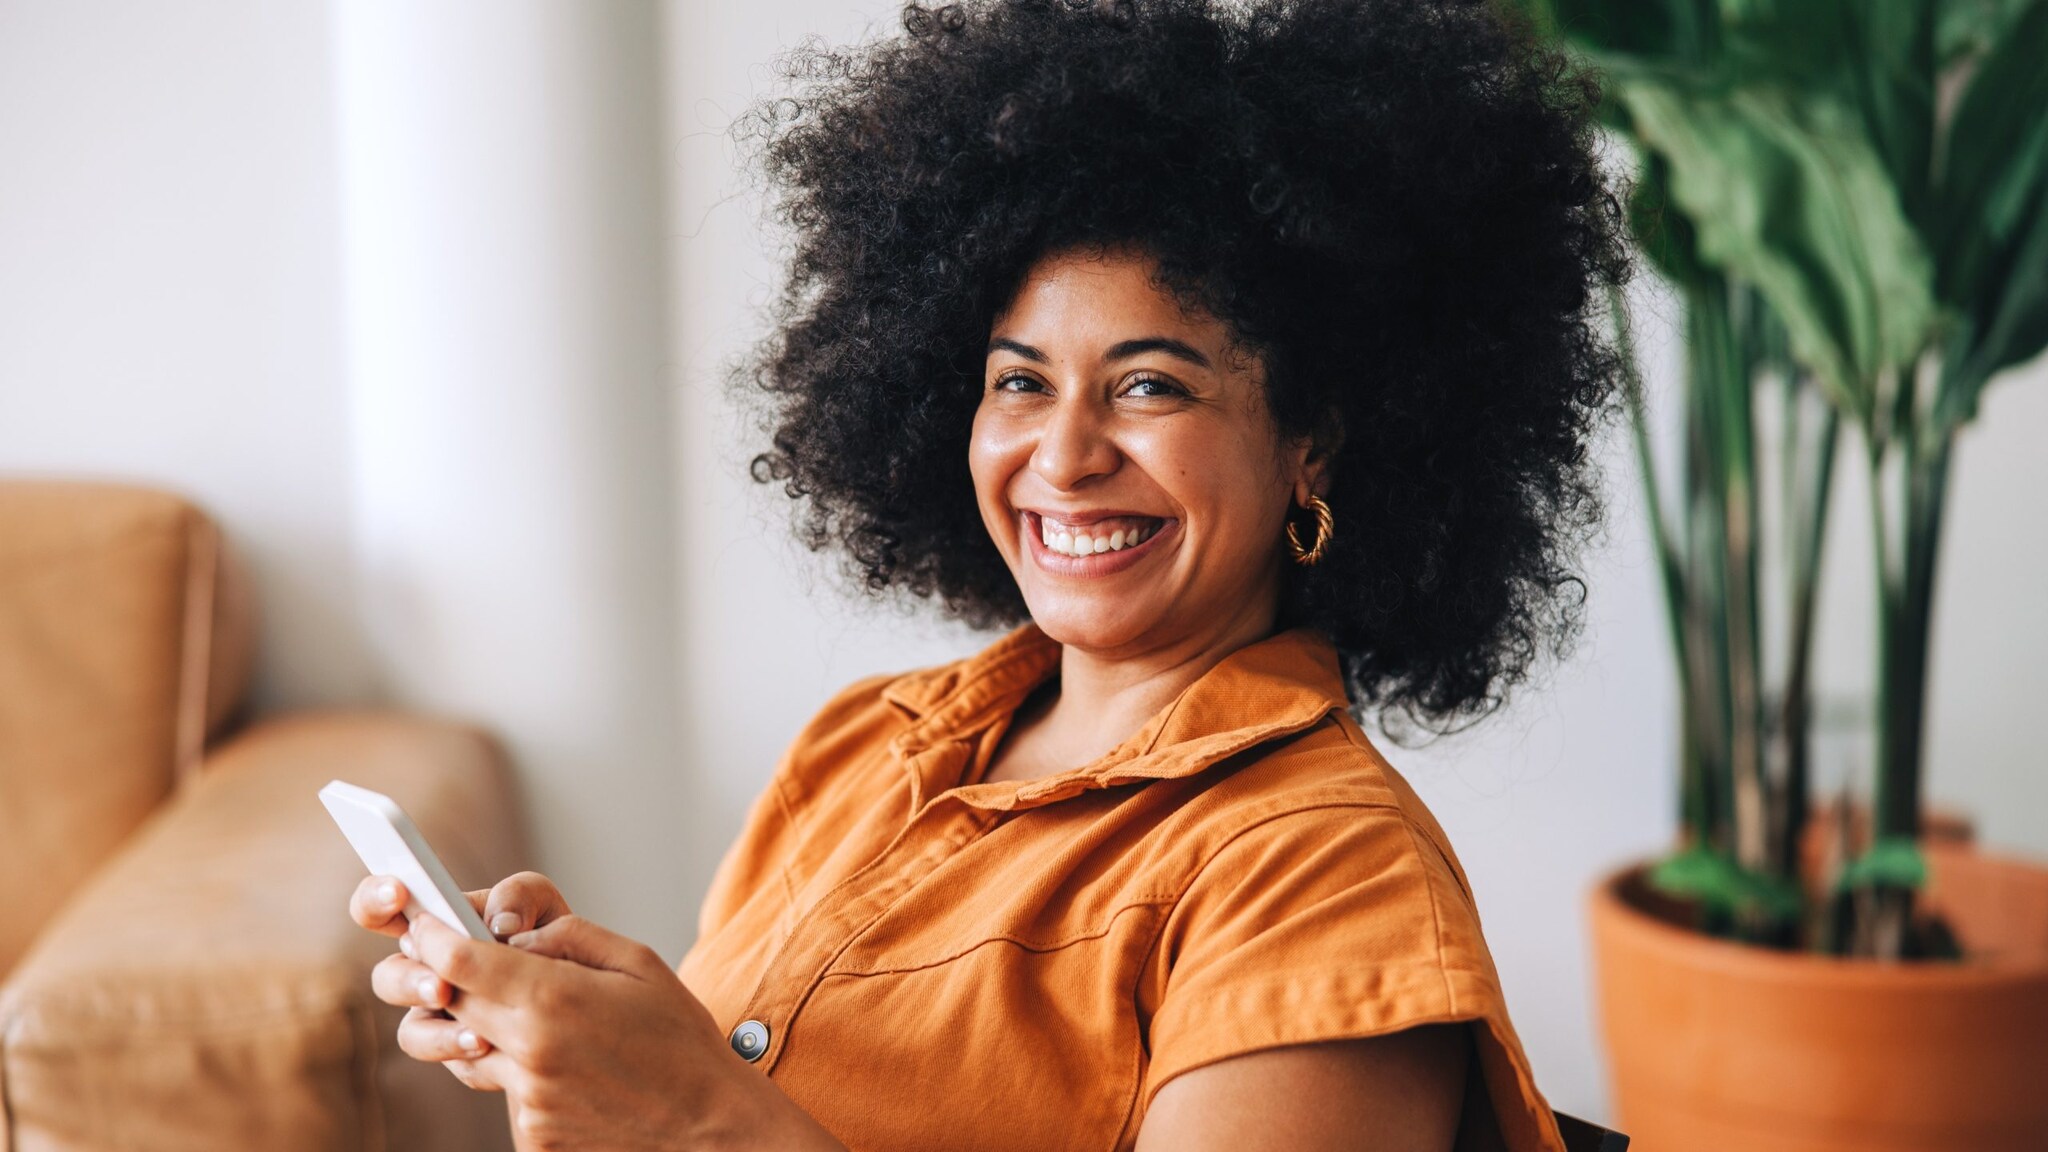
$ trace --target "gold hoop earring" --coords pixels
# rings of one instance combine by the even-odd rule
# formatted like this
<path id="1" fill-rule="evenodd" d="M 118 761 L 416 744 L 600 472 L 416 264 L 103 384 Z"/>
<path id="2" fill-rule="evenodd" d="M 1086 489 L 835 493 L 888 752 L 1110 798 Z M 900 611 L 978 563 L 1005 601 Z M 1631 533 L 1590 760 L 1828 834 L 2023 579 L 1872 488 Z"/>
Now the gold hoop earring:
<path id="1" fill-rule="evenodd" d="M 1329 504 L 1319 496 L 1311 495 L 1306 507 L 1314 512 L 1316 519 L 1316 538 L 1313 547 L 1304 549 L 1300 541 L 1295 523 L 1290 519 L 1285 526 L 1286 537 L 1296 563 L 1305 566 L 1312 566 L 1322 558 L 1329 542 L 1334 536 L 1333 516 Z"/>

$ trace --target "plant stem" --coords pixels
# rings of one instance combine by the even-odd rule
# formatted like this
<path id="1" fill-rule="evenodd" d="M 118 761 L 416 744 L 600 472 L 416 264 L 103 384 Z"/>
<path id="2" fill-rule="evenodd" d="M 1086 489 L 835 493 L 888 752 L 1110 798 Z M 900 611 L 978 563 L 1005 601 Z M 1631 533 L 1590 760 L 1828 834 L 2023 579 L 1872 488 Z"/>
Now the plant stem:
<path id="1" fill-rule="evenodd" d="M 1908 562 L 1905 558 L 1910 546 L 1915 465 L 1910 384 L 1894 382 L 1894 401 L 1879 408 L 1892 411 L 1888 432 L 1869 435 L 1870 495 L 1878 613 L 1878 671 L 1876 689 L 1873 807 L 1873 842 L 1900 826 L 1918 826 L 1910 797 L 1902 795 L 1903 777 L 1910 771 L 1901 739 L 1907 663 L 1906 640 Z M 1859 950 L 1882 959 L 1897 959 L 1903 950 L 1904 926 L 1896 893 L 1880 888 L 1859 904 Z M 1896 461 L 1900 491 L 1887 508 L 1889 464 Z M 1895 511 L 1898 542 L 1896 552 L 1893 543 Z"/>
<path id="2" fill-rule="evenodd" d="M 1885 780 L 1886 792 L 1878 834 L 1918 837 L 1921 821 L 1921 786 L 1934 585 L 1954 432 L 1941 433 L 1932 453 L 1911 462 L 1904 583 L 1896 648 L 1900 664 L 1895 676 L 1893 707 L 1897 714 L 1895 757 Z"/>
<path id="3" fill-rule="evenodd" d="M 1769 872 L 1770 829 L 1764 747 L 1759 560 L 1756 534 L 1759 521 L 1752 369 L 1756 358 L 1736 333 L 1749 331 L 1754 325 L 1755 296 L 1745 289 L 1734 296 L 1733 304 L 1750 306 L 1739 328 L 1732 324 L 1727 332 L 1720 384 L 1726 409 L 1723 427 L 1728 485 L 1725 514 L 1728 545 L 1729 693 L 1732 718 L 1731 765 L 1736 794 L 1737 861 L 1752 872 Z"/>
<path id="4" fill-rule="evenodd" d="M 1839 432 L 1839 412 L 1831 405 L 1823 404 L 1813 450 L 1812 475 L 1802 480 L 1797 469 L 1787 468 L 1788 514 L 1788 560 L 1790 568 L 1790 609 L 1788 665 L 1782 697 L 1782 719 L 1777 732 L 1784 754 L 1785 771 L 1775 853 L 1785 876 L 1799 875 L 1800 849 L 1810 812 L 1810 672 L 1817 598 L 1829 507 L 1834 454 Z M 1795 399 L 1813 386 L 1808 380 L 1795 376 L 1787 385 Z M 1787 444 L 1799 444 L 1788 418 Z"/>
<path id="5" fill-rule="evenodd" d="M 1760 872 L 1767 868 L 1768 827 L 1761 750 L 1761 696 L 1758 671 L 1755 544 L 1754 427 L 1751 410 L 1749 365 L 1740 345 L 1736 312 L 1740 295 L 1725 278 L 1715 277 L 1712 292 L 1702 292 L 1689 316 L 1699 378 L 1695 385 L 1705 432 L 1710 522 L 1705 535 L 1713 573 L 1718 698 L 1732 842 L 1724 845 L 1743 869 Z"/>

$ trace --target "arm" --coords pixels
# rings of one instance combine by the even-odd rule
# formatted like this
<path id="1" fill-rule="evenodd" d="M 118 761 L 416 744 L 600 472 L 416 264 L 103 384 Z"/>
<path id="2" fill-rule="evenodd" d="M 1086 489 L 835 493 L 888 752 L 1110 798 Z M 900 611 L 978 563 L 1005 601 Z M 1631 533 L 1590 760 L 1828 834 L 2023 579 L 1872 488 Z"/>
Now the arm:
<path id="1" fill-rule="evenodd" d="M 1466 1025 L 1428 1025 L 1378 1037 L 1273 1048 L 1228 1059 L 1188 1071 L 1162 1085 L 1144 1118 L 1136 1147 L 1139 1152 L 1342 1152 L 1444 1152 L 1452 1147 L 1458 1127 L 1470 1049 Z"/>

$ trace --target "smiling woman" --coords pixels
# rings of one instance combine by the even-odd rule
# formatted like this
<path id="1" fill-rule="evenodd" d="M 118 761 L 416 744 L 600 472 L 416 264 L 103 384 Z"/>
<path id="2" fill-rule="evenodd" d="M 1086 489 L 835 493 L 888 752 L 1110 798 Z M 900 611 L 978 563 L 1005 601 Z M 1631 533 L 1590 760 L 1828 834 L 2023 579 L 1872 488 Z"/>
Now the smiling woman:
<path id="1" fill-rule="evenodd" d="M 402 1039 L 479 1088 L 502 1087 L 535 1147 L 1541 1150 L 1563 1145 L 1510 1020 L 1468 881 L 1440 826 L 1363 730 L 1365 719 L 1450 728 L 1485 716 L 1576 628 L 1572 550 L 1598 516 L 1585 448 L 1618 377 L 1588 304 L 1628 272 L 1590 144 L 1597 87 L 1485 0 L 988 0 L 905 12 L 906 35 L 843 52 L 812 46 L 784 62 L 793 90 L 747 119 L 796 240 L 775 332 L 751 366 L 773 436 L 754 473 L 797 499 L 799 530 L 814 548 L 839 547 L 866 588 L 932 599 L 972 623 L 1013 629 L 970 659 L 850 685 L 799 733 L 716 874 L 678 982 L 640 947 L 577 920 L 543 877 L 517 877 L 472 898 L 511 932 L 511 949 L 417 926 L 380 972 L 380 995 L 415 1008 Z M 395 896 L 365 887 L 357 919 L 395 933 Z"/>

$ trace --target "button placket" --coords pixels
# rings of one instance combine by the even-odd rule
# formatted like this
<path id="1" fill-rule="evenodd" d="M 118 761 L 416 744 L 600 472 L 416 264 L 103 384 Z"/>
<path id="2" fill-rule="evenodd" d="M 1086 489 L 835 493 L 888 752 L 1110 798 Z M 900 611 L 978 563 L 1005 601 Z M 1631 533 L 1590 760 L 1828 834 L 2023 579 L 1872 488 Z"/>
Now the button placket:
<path id="1" fill-rule="evenodd" d="M 855 939 L 938 867 L 997 823 L 998 814 L 974 808 L 943 794 L 919 811 L 878 858 L 827 894 L 796 924 L 757 986 L 729 1040 L 736 1053 L 772 1073 L 795 1018 L 826 971 Z M 740 1047 L 749 1024 L 758 1028 L 759 1049 L 752 1057 Z"/>

